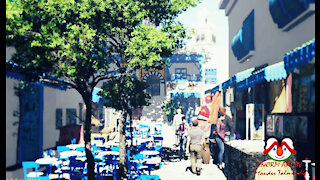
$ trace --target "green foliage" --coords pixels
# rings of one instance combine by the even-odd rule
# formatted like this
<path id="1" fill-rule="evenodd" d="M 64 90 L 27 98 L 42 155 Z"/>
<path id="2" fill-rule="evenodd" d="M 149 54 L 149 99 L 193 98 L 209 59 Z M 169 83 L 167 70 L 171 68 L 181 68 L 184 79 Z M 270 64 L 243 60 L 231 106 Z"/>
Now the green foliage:
<path id="1" fill-rule="evenodd" d="M 163 112 L 165 112 L 167 116 L 169 121 L 172 121 L 173 116 L 177 113 L 177 109 L 182 109 L 182 107 L 177 102 L 173 100 L 168 100 L 170 101 L 164 101 L 161 106 Z"/>
<path id="2" fill-rule="evenodd" d="M 104 105 L 107 107 L 111 107 L 116 109 L 119 110 L 125 110 L 131 112 L 136 108 L 141 107 L 147 105 L 149 105 L 149 101 L 151 97 L 151 95 L 150 94 L 145 92 L 148 86 L 145 82 L 139 80 L 132 76 L 125 76 L 123 77 L 119 77 L 108 80 L 102 87 L 102 91 L 101 91 L 97 94 L 99 95 L 105 99 Z"/>
<path id="3" fill-rule="evenodd" d="M 105 89 L 104 96 L 110 99 L 111 106 L 117 109 L 128 110 L 134 107 L 144 105 L 149 96 L 143 93 L 144 86 L 134 80 L 130 81 L 130 75 L 138 69 L 160 69 L 169 62 L 165 58 L 170 56 L 174 50 L 182 46 L 186 37 L 186 31 L 182 24 L 176 21 L 177 16 L 191 6 L 196 6 L 199 0 L 22 0 L 6 1 L 6 46 L 15 46 L 16 52 L 10 60 L 24 68 L 23 74 L 31 80 L 36 80 L 40 78 L 48 78 L 51 82 L 51 77 L 62 79 L 58 81 L 76 89 L 81 95 L 88 109 L 91 109 L 91 98 L 94 87 L 100 82 L 107 79 L 111 79 Z M 92 156 L 88 156 L 88 169 L 89 179 L 94 179 L 94 165 Z M 85 129 L 90 129 L 91 116 L 86 117 Z M 90 140 L 90 131 L 85 130 L 85 141 Z M 116 101 L 118 96 L 121 101 Z"/>
<path id="4" fill-rule="evenodd" d="M 6 31 L 7 45 L 14 45 L 17 52 L 12 60 L 27 69 L 26 73 L 31 74 L 35 77 L 45 74 L 56 77 L 67 79 L 76 85 L 78 80 L 86 81 L 93 80 L 92 85 L 111 72 L 110 63 L 117 64 L 117 70 L 128 73 L 127 68 L 131 72 L 139 68 L 148 68 L 158 69 L 167 63 L 166 57 L 170 56 L 173 50 L 183 45 L 183 40 L 186 36 L 186 32 L 181 23 L 175 21 L 176 16 L 191 6 L 195 6 L 198 0 L 176 0 L 172 1 L 164 0 L 142 0 L 138 1 L 130 0 L 55 0 L 34 0 L 14 1 L 6 0 L 7 12 Z M 97 74 L 99 78 L 90 79 Z"/>

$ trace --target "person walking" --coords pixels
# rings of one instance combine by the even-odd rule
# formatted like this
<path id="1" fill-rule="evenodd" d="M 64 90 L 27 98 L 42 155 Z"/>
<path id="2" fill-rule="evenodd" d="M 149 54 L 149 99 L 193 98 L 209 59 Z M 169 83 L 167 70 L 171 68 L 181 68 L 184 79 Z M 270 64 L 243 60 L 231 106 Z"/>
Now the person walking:
<path id="1" fill-rule="evenodd" d="M 224 168 L 223 157 L 224 152 L 224 148 L 225 134 L 230 135 L 230 131 L 227 131 L 226 133 L 226 125 L 224 122 L 225 119 L 228 119 L 228 116 L 225 115 L 225 112 L 222 107 L 221 113 L 219 115 L 218 119 L 216 123 L 216 135 L 215 140 L 218 146 L 219 150 L 218 156 L 218 160 L 217 164 L 219 168 L 220 169 Z"/>
<path id="2" fill-rule="evenodd" d="M 223 122 L 226 126 L 225 129 L 226 133 L 226 137 L 228 138 L 225 138 L 226 141 L 235 139 L 233 137 L 235 133 L 235 128 L 232 117 L 231 116 L 231 111 L 229 116 L 225 107 L 223 107 L 222 109 L 221 107 L 222 119 L 223 117 Z"/>
<path id="3" fill-rule="evenodd" d="M 190 152 L 191 169 L 192 173 L 199 175 L 201 174 L 202 156 L 202 152 L 204 148 L 204 138 L 205 134 L 204 133 L 198 126 L 198 120 L 194 120 L 193 122 L 192 120 L 192 126 L 193 126 L 188 133 L 187 144 L 186 150 L 186 154 L 189 154 Z"/>
<path id="4" fill-rule="evenodd" d="M 185 156 L 186 148 L 187 136 L 189 128 L 189 126 L 187 122 L 186 124 L 186 119 L 184 115 L 182 118 L 182 122 L 179 126 L 177 133 L 179 136 L 180 153 L 180 159 L 187 157 Z"/>
<path id="5" fill-rule="evenodd" d="M 211 126 L 209 138 L 209 146 L 210 152 L 212 159 L 213 165 L 216 159 L 217 161 L 216 154 L 217 153 L 214 153 L 216 146 L 215 147 L 216 141 L 215 139 L 217 135 L 215 134 L 217 134 L 216 131 L 216 124 L 211 124 Z"/>
<path id="6" fill-rule="evenodd" d="M 183 113 L 182 115 L 181 113 L 181 109 L 177 109 L 177 114 L 175 114 L 175 117 L 174 115 L 172 126 L 173 124 L 173 130 L 175 134 L 175 143 L 174 141 L 175 146 L 179 146 L 179 135 L 177 134 L 179 126 L 182 122 L 182 117 L 184 117 Z"/>

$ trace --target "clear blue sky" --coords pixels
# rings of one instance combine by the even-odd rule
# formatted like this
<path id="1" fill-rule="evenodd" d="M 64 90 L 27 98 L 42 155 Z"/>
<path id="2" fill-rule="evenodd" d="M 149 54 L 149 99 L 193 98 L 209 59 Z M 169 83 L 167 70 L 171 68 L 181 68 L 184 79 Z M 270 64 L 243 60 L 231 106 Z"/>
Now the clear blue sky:
<path id="1" fill-rule="evenodd" d="M 192 24 L 194 24 L 196 21 L 197 16 L 202 7 L 203 2 L 212 15 L 212 19 L 217 31 L 217 45 L 220 46 L 228 47 L 228 20 L 226 15 L 225 17 L 225 13 L 224 10 L 219 9 L 219 4 L 221 0 L 201 0 L 201 3 L 197 6 L 193 8 L 189 8 L 186 12 L 182 13 L 178 18 L 179 21 L 184 24 L 187 28 L 191 28 Z"/>

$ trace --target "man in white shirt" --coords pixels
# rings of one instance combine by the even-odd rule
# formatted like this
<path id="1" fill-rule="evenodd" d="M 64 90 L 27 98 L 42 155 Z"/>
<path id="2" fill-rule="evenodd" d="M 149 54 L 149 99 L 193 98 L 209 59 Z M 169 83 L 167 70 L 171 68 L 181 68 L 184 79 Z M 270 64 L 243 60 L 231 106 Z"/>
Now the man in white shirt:
<path id="1" fill-rule="evenodd" d="M 173 119 L 173 130 L 175 134 L 176 138 L 175 136 L 175 144 L 178 145 L 179 143 L 179 135 L 177 133 L 179 126 L 182 122 L 182 117 L 185 115 L 181 114 L 181 109 L 177 109 L 177 115 L 176 113 Z"/>

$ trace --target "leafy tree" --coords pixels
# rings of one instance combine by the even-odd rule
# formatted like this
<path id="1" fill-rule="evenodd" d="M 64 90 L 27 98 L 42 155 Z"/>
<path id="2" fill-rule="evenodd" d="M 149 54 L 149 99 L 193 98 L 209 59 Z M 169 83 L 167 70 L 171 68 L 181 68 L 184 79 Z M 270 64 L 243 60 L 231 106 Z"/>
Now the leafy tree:
<path id="1" fill-rule="evenodd" d="M 80 93 L 86 106 L 85 131 L 84 135 L 88 168 L 88 179 L 94 179 L 94 160 L 91 151 L 90 137 L 91 133 L 91 103 L 93 89 L 102 81 L 115 77 L 127 76 L 138 69 L 158 69 L 167 64 L 166 57 L 170 56 L 175 49 L 183 46 L 186 35 L 186 31 L 182 24 L 175 20 L 177 16 L 191 6 L 196 6 L 199 0 L 77 0 L 18 0 L 14 1 L 6 0 L 6 45 L 15 47 L 16 52 L 11 61 L 24 67 L 23 73 L 31 80 L 43 79 L 55 83 L 63 84 L 75 89 Z M 119 94 L 125 95 L 122 90 L 119 86 Z M 125 152 L 120 151 L 120 155 Z"/>
<path id="2" fill-rule="evenodd" d="M 175 101 L 171 99 L 167 101 L 164 101 L 161 105 L 161 107 L 163 111 L 167 116 L 168 122 L 172 123 L 173 118 L 176 113 L 177 113 L 177 109 L 182 109 L 182 108 L 179 103 L 178 103 Z"/>
<path id="3" fill-rule="evenodd" d="M 151 95 L 145 92 L 148 86 L 145 82 L 139 80 L 131 75 L 126 75 L 128 76 L 117 77 L 107 81 L 102 87 L 102 91 L 99 92 L 99 95 L 104 98 L 104 105 L 107 107 L 111 107 L 117 110 L 122 111 L 124 121 L 128 114 L 130 121 L 130 128 L 131 130 L 132 120 L 131 122 L 133 112 L 135 109 L 150 104 L 149 102 Z M 125 142 L 126 138 L 125 136 L 126 132 L 126 123 L 124 122 L 119 124 L 120 134 L 120 151 L 126 152 L 127 151 Z M 122 153 L 120 157 L 119 165 L 120 169 L 119 172 L 123 174 L 119 175 L 124 177 L 127 171 L 126 162 L 126 153 Z M 130 131 L 131 136 L 132 138 L 132 131 Z"/>

